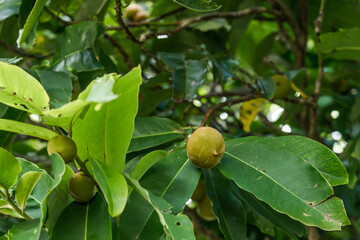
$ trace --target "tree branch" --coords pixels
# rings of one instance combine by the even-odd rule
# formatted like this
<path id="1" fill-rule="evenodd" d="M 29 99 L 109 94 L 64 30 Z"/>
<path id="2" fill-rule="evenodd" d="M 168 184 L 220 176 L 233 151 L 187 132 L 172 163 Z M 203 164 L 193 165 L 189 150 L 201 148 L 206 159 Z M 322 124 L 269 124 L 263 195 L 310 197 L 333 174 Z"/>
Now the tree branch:
<path id="1" fill-rule="evenodd" d="M 180 20 L 175 24 L 179 27 L 177 27 L 169 31 L 157 32 L 152 32 L 150 31 L 141 35 L 140 38 L 140 42 L 144 42 L 150 38 L 155 37 L 162 35 L 165 35 L 170 36 L 179 32 L 190 25 L 194 23 L 203 21 L 216 18 L 237 18 L 256 13 L 270 13 L 275 15 L 279 15 L 279 12 L 274 10 L 269 9 L 264 7 L 252 7 L 250 8 L 239 11 L 233 12 L 215 12 L 201 15 L 185 19 Z"/>
<path id="2" fill-rule="evenodd" d="M 130 40 L 131 40 L 136 43 L 141 43 L 131 32 L 127 26 L 124 22 L 122 18 L 122 10 L 121 12 L 122 5 L 121 0 L 115 0 L 116 4 L 115 8 L 116 12 L 116 19 L 118 23 L 122 28 Z"/>
<path id="3" fill-rule="evenodd" d="M 313 105 L 310 109 L 310 122 L 309 126 L 308 137 L 314 139 L 318 139 L 317 126 L 317 103 L 320 93 L 320 92 L 322 81 L 324 74 L 324 67 L 323 56 L 319 48 L 320 47 L 317 47 L 318 59 L 318 74 L 315 83 L 315 87 L 314 92 L 312 98 Z M 324 14 L 324 9 L 326 4 L 326 0 L 322 0 L 321 3 L 320 7 L 319 14 L 314 23 L 315 27 L 315 32 L 317 43 L 318 45 L 320 42 L 320 38 L 321 30 Z"/>
<path id="4" fill-rule="evenodd" d="M 235 104 L 238 103 L 251 100 L 257 98 L 262 97 L 261 95 L 251 94 L 252 95 L 248 95 L 233 99 L 228 100 L 224 102 L 214 105 L 208 109 L 203 118 L 202 122 L 200 126 L 204 126 L 209 118 L 212 114 L 213 112 L 226 106 L 230 106 Z"/>
<path id="5" fill-rule="evenodd" d="M 132 67 L 132 64 L 128 55 L 122 47 L 113 37 L 106 33 L 104 33 L 104 37 L 107 38 L 120 53 L 123 57 L 129 69 L 133 68 Z"/>

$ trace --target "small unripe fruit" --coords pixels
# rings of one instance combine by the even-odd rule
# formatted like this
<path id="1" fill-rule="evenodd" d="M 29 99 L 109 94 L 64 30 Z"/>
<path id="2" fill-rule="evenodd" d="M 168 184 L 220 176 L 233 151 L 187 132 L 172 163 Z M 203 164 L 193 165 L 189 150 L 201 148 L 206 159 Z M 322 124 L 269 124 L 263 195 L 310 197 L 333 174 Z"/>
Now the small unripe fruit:
<path id="1" fill-rule="evenodd" d="M 197 186 L 191 197 L 192 200 L 196 202 L 199 202 L 203 200 L 203 199 L 206 195 L 206 190 L 204 182 L 200 181 L 199 181 Z"/>
<path id="2" fill-rule="evenodd" d="M 133 19 L 133 22 L 139 22 L 144 20 L 148 18 L 149 16 L 149 15 L 146 11 L 142 10 L 140 11 L 138 11 L 135 15 Z"/>
<path id="3" fill-rule="evenodd" d="M 187 144 L 187 154 L 191 162 L 198 167 L 203 168 L 209 168 L 213 167 L 217 165 L 221 159 L 224 153 L 225 149 L 225 145 L 224 140 L 220 132 L 213 128 L 209 127 L 200 127 L 192 134 Z"/>
<path id="4" fill-rule="evenodd" d="M 95 195 L 95 186 L 91 179 L 84 174 L 82 173 L 74 173 L 70 178 L 68 182 L 68 190 L 70 194 L 77 202 L 84 203 L 89 202 Z"/>
<path id="5" fill-rule="evenodd" d="M 282 99 L 286 97 L 289 93 L 291 90 L 291 85 L 290 81 L 287 77 L 280 75 L 275 75 L 272 77 L 275 83 L 276 89 L 274 94 L 273 99 Z"/>
<path id="6" fill-rule="evenodd" d="M 197 212 L 200 217 L 207 221 L 212 221 L 216 220 L 216 216 L 213 212 L 213 210 L 211 202 L 208 196 L 206 195 L 202 201 L 198 204 L 197 208 Z"/>
<path id="7" fill-rule="evenodd" d="M 141 5 L 133 3 L 134 4 L 130 4 L 125 10 L 124 14 L 125 16 L 128 20 L 133 21 L 134 17 L 139 11 L 143 11 L 143 9 Z"/>
<path id="8" fill-rule="evenodd" d="M 47 151 L 50 156 L 53 153 L 57 153 L 62 157 L 66 164 L 72 161 L 73 161 L 77 154 L 77 149 L 76 145 L 72 139 L 64 135 L 60 135 L 53 138 L 49 140 L 47 147 Z"/>

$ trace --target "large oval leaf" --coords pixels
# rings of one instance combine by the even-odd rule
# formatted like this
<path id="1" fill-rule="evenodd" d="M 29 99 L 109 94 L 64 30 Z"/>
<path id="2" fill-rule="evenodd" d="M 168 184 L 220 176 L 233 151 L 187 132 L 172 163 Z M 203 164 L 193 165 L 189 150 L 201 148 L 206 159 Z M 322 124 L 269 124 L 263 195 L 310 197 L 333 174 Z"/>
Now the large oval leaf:
<path id="1" fill-rule="evenodd" d="M 0 167 L 1 171 L 0 178 L 0 186 L 2 185 L 6 187 L 6 188 L 10 188 L 11 187 L 16 183 L 18 175 L 21 171 L 21 166 L 17 159 L 10 153 L 4 149 L 0 147 Z"/>
<path id="2" fill-rule="evenodd" d="M 107 211 L 105 202 L 101 195 L 97 194 L 94 199 L 86 204 L 82 204 L 75 202 L 71 203 L 62 213 L 58 219 L 54 227 L 51 237 L 51 239 L 56 240 L 70 239 L 75 240 L 88 240 L 92 239 L 111 240 L 111 224 L 110 217 Z"/>
<path id="3" fill-rule="evenodd" d="M 257 142 L 272 148 L 277 149 L 288 152 L 300 158 L 304 161 L 309 162 L 313 167 L 317 169 L 322 176 L 333 186 L 342 185 L 348 183 L 348 174 L 345 168 L 342 164 L 338 157 L 329 149 L 325 146 L 318 142 L 308 138 L 300 136 L 285 136 L 281 137 L 267 138 L 249 137 L 243 140 L 249 142 Z"/>
<path id="4" fill-rule="evenodd" d="M 46 92 L 42 86 L 37 80 L 20 68 L 16 66 L 1 62 L 0 63 L 0 102 L 15 108 L 33 113 L 40 113 L 43 111 L 48 109 L 49 98 Z"/>
<path id="5" fill-rule="evenodd" d="M 109 165 L 119 172 L 123 171 L 125 163 L 125 156 L 129 146 L 134 127 L 134 121 L 138 107 L 138 99 L 139 87 L 142 81 L 140 65 L 122 77 L 116 75 L 113 90 L 114 94 L 120 97 L 110 102 L 102 104 L 100 110 L 97 104 L 91 104 L 83 119 L 78 119 L 73 127 L 73 136 L 78 148 L 78 154 L 81 159 L 86 159 L 88 154 L 93 158 L 97 160 L 102 161 Z"/>
<path id="6" fill-rule="evenodd" d="M 288 151 L 271 148 L 260 142 L 246 142 L 246 138 L 228 141 L 226 144 L 226 151 L 219 167 L 223 174 L 234 181 L 241 188 L 252 193 L 259 199 L 266 202 L 276 210 L 286 214 L 295 219 L 307 225 L 316 226 L 325 230 L 340 230 L 342 226 L 349 224 L 342 202 L 335 198 L 330 198 L 333 194 L 333 190 L 328 182 L 312 165 Z M 325 207 L 329 205 L 333 206 L 332 209 Z"/>
<path id="7" fill-rule="evenodd" d="M 123 175 L 114 169 L 102 162 L 99 162 L 91 158 L 90 159 L 91 163 L 94 173 L 95 178 L 99 185 L 101 189 L 108 204 L 108 208 L 109 214 L 113 217 L 120 215 L 125 207 L 126 201 L 127 201 L 128 191 L 127 183 Z"/>

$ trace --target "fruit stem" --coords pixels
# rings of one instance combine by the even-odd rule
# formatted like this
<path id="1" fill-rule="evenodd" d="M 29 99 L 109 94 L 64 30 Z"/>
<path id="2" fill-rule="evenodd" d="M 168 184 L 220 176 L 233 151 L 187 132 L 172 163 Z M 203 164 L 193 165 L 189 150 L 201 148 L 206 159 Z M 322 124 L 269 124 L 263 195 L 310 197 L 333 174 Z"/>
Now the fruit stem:
<path id="1" fill-rule="evenodd" d="M 96 180 L 91 174 L 87 167 L 86 166 L 86 162 L 89 160 L 85 160 L 85 162 L 83 162 L 77 155 L 75 158 L 76 163 L 80 166 L 81 170 L 85 175 L 89 177 L 96 186 L 99 192 L 103 195 L 104 195 L 102 191 L 101 190 L 101 189 Z"/>

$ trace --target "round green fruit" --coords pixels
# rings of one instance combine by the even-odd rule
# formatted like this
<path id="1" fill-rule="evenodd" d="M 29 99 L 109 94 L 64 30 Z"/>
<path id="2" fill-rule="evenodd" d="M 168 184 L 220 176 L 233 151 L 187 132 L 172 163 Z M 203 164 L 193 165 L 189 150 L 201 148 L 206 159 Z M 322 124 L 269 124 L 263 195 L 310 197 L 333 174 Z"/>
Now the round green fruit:
<path id="1" fill-rule="evenodd" d="M 204 198 L 197 206 L 197 214 L 203 219 L 207 221 L 212 221 L 216 220 L 216 217 L 214 213 L 213 214 L 213 210 L 211 202 L 208 196 L 206 194 Z"/>
<path id="2" fill-rule="evenodd" d="M 143 11 L 143 9 L 141 5 L 137 4 L 133 3 L 135 4 L 130 4 L 125 10 L 124 14 L 127 19 L 131 21 L 133 21 L 134 17 L 139 11 Z"/>
<path id="3" fill-rule="evenodd" d="M 142 10 L 140 11 L 138 11 L 135 15 L 133 19 L 133 22 L 139 22 L 145 20 L 149 17 L 149 15 L 146 11 Z"/>
<path id="4" fill-rule="evenodd" d="M 77 202 L 84 203 L 89 202 L 95 195 L 95 186 L 91 179 L 84 174 L 82 173 L 74 173 L 70 178 L 68 182 L 68 190 L 70 194 Z"/>
<path id="5" fill-rule="evenodd" d="M 57 153 L 62 157 L 66 164 L 72 161 L 73 161 L 77 154 L 77 149 L 76 145 L 72 139 L 64 135 L 60 135 L 53 138 L 49 140 L 47 147 L 47 151 L 50 156 L 53 153 Z"/>
<path id="6" fill-rule="evenodd" d="M 196 202 L 201 202 L 206 195 L 206 190 L 205 185 L 203 181 L 199 181 L 197 186 L 191 197 L 192 200 Z"/>
<path id="7" fill-rule="evenodd" d="M 289 93 L 291 90 L 291 85 L 290 80 L 286 77 L 282 75 L 275 75 L 272 77 L 275 83 L 276 89 L 274 94 L 273 99 L 282 99 L 286 97 Z"/>
<path id="8" fill-rule="evenodd" d="M 221 159 L 224 153 L 225 149 L 225 145 L 224 140 L 220 132 L 213 128 L 209 127 L 200 127 L 192 134 L 187 144 L 187 154 L 191 162 L 198 167 L 203 168 L 209 168 L 213 167 L 217 165 Z"/>

